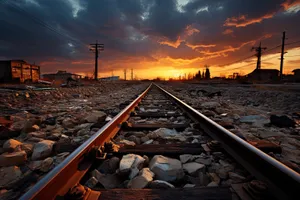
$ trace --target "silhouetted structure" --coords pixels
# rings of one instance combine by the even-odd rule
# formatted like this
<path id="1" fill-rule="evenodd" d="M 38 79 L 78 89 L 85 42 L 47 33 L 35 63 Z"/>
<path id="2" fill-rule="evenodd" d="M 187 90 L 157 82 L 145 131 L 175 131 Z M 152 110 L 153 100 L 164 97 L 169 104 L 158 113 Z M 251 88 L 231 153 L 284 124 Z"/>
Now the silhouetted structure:
<path id="1" fill-rule="evenodd" d="M 98 80 L 98 55 L 99 51 L 103 51 L 104 49 L 104 44 L 99 44 L 98 45 L 97 40 L 95 44 L 90 44 L 90 51 L 94 52 L 95 54 L 95 72 L 94 76 L 95 80 Z"/>
<path id="2" fill-rule="evenodd" d="M 70 73 L 66 71 L 58 71 L 58 72 L 54 74 L 55 73 L 51 74 L 43 74 L 43 78 L 49 80 L 53 81 L 54 80 L 61 80 L 66 81 L 72 79 L 76 80 L 77 79 L 81 79 L 82 77 L 81 75 L 75 74 Z"/>
<path id="3" fill-rule="evenodd" d="M 37 82 L 40 77 L 40 67 L 34 64 L 30 64 L 23 60 L 2 60 L 4 61 L 0 61 L 0 82 L 21 82 L 21 83 L 29 81 L 33 82 Z"/>
<path id="4" fill-rule="evenodd" d="M 300 82 L 300 69 L 295 69 L 292 71 L 294 74 L 294 79 L 296 82 Z"/>
<path id="5" fill-rule="evenodd" d="M 279 70 L 275 69 L 255 69 L 255 70 L 247 75 L 248 80 L 257 81 L 275 81 L 279 80 Z"/>
<path id="6" fill-rule="evenodd" d="M 209 80 L 210 78 L 210 72 L 208 66 L 206 66 L 205 77 L 206 80 Z"/>
<path id="7" fill-rule="evenodd" d="M 285 39 L 285 30 L 283 33 L 282 42 L 281 55 L 280 70 L 280 81 L 282 79 L 283 69 L 283 63 L 284 57 L 285 51 L 284 53 Z"/>
<path id="8" fill-rule="evenodd" d="M 109 81 L 119 80 L 119 76 L 111 76 L 109 77 L 104 77 L 100 78 L 100 80 Z"/>
<path id="9" fill-rule="evenodd" d="M 261 47 L 261 41 L 259 47 L 252 47 L 252 50 L 255 50 L 257 52 L 256 55 L 258 59 L 257 60 L 257 64 L 256 69 L 261 69 L 261 60 L 262 50 L 268 49 L 265 47 Z"/>

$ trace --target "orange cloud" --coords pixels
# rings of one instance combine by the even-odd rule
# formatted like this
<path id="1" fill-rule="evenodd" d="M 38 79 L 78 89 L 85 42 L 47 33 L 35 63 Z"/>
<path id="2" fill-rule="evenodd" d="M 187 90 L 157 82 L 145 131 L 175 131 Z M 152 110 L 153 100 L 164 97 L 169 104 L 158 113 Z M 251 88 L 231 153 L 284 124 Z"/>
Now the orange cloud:
<path id="1" fill-rule="evenodd" d="M 187 46 L 193 49 L 200 48 L 209 48 L 217 46 L 214 44 L 198 44 L 194 45 L 189 43 L 186 43 L 186 47 Z"/>
<path id="2" fill-rule="evenodd" d="M 263 16 L 258 18 L 248 19 L 247 19 L 245 15 L 242 15 L 237 18 L 236 17 L 228 18 L 226 20 L 223 26 L 232 27 L 230 26 L 239 27 L 245 27 L 252 24 L 257 23 L 259 23 L 265 19 L 269 19 L 273 17 L 275 13 L 276 12 L 268 14 L 267 14 Z"/>
<path id="3" fill-rule="evenodd" d="M 193 25 L 188 25 L 185 29 L 184 33 L 180 36 L 178 36 L 177 40 L 175 42 L 171 41 L 169 41 L 169 40 L 165 38 L 158 40 L 158 43 L 161 44 L 167 45 L 175 48 L 179 48 L 177 47 L 180 46 L 181 42 L 184 42 L 187 38 L 195 33 L 199 33 L 200 31 L 197 29 L 193 27 L 191 26 Z"/>
<path id="4" fill-rule="evenodd" d="M 283 6 L 284 10 L 286 10 L 290 9 L 290 8 L 295 6 L 300 5 L 300 0 L 294 0 L 296 1 L 290 0 L 288 0 L 286 1 L 280 5 Z"/>
<path id="5" fill-rule="evenodd" d="M 234 31 L 230 29 L 226 29 L 222 34 L 227 35 L 228 34 L 232 34 L 233 32 Z"/>

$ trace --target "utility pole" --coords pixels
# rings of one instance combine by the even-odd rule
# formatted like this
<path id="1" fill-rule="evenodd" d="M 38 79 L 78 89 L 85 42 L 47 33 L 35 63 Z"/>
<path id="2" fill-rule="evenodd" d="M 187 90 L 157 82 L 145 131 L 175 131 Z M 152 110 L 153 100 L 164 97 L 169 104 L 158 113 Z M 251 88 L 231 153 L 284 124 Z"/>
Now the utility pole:
<path id="1" fill-rule="evenodd" d="M 133 80 L 133 69 L 131 69 L 131 80 Z"/>
<path id="2" fill-rule="evenodd" d="M 261 41 L 259 47 L 252 47 L 252 50 L 254 50 L 258 53 L 256 55 L 258 59 L 257 60 L 257 64 L 256 69 L 261 69 L 261 60 L 262 50 L 268 49 L 265 47 L 261 47 Z"/>
<path id="3" fill-rule="evenodd" d="M 126 82 L 126 77 L 127 69 L 124 69 L 124 79 Z"/>
<path id="4" fill-rule="evenodd" d="M 90 44 L 90 51 L 91 51 L 95 53 L 95 72 L 94 76 L 95 80 L 98 80 L 98 54 L 99 52 L 104 50 L 104 44 L 98 44 L 97 40 L 95 44 Z"/>
<path id="5" fill-rule="evenodd" d="M 280 80 L 282 80 L 283 68 L 284 54 L 285 54 L 284 50 L 285 42 L 285 30 L 283 33 L 282 42 L 281 55 L 280 70 Z"/>

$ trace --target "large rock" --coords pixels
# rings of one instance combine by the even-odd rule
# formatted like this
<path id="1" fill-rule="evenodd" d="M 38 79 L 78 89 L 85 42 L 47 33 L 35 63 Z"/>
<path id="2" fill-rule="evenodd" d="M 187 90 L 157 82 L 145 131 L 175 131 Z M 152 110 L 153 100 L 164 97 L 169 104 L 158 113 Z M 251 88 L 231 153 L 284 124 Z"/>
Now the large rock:
<path id="1" fill-rule="evenodd" d="M 71 140 L 72 139 L 61 137 L 63 138 L 61 138 L 56 142 L 55 147 L 54 149 L 56 153 L 71 152 L 75 150 L 79 145 L 79 144 Z"/>
<path id="2" fill-rule="evenodd" d="M 8 152 L 12 152 L 16 150 L 16 148 L 22 144 L 22 143 L 17 140 L 11 139 L 10 139 L 6 141 L 3 145 L 4 150 Z"/>
<path id="3" fill-rule="evenodd" d="M 55 142 L 50 140 L 43 140 L 43 141 L 36 143 L 34 146 L 32 157 L 32 160 L 39 160 L 47 157 L 51 155 L 53 146 Z"/>
<path id="4" fill-rule="evenodd" d="M 19 180 L 21 178 L 22 174 L 22 173 L 19 167 L 15 166 L 9 166 L 11 167 L 6 167 L 0 168 L 0 187 L 7 186 L 5 185 L 10 184 L 14 182 Z"/>
<path id="5" fill-rule="evenodd" d="M 132 154 L 128 154 L 123 156 L 120 162 L 120 166 L 119 168 L 121 172 L 123 171 L 127 171 L 133 168 L 138 168 L 138 169 L 142 168 L 143 164 L 143 163 L 145 160 L 144 158 L 138 155 Z"/>
<path id="6" fill-rule="evenodd" d="M 156 180 L 157 179 L 158 179 L 166 181 L 173 181 L 182 179 L 184 175 L 181 162 L 179 160 L 166 157 L 165 157 L 161 155 L 155 155 L 151 160 L 149 164 L 149 167 L 152 172 L 154 172 Z"/>
<path id="7" fill-rule="evenodd" d="M 101 111 L 93 111 L 86 117 L 85 117 L 84 121 L 90 123 L 94 123 L 101 122 L 105 121 L 107 115 L 105 115 L 107 114 Z"/>
<path id="8" fill-rule="evenodd" d="M 0 157 L 0 165 L 1 167 L 6 166 L 11 166 L 24 164 L 27 159 L 27 155 L 25 151 L 18 151 L 20 152 L 5 153 L 1 154 Z"/>
<path id="9" fill-rule="evenodd" d="M 33 137 L 40 138 L 44 138 L 42 139 L 46 138 L 46 133 L 45 132 L 37 131 L 39 132 L 34 132 L 28 133 L 28 137 Z"/>
<path id="10" fill-rule="evenodd" d="M 147 186 L 149 182 L 151 182 L 153 180 L 154 174 L 155 173 L 151 172 L 149 168 L 144 168 L 139 172 L 139 176 L 136 177 L 129 181 L 128 186 L 128 188 L 137 189 L 141 189 Z"/>
<path id="11" fill-rule="evenodd" d="M 162 189 L 175 188 L 174 185 L 171 184 L 165 181 L 161 180 L 155 180 L 153 181 L 149 184 L 149 187 L 152 189 Z"/>
<path id="12" fill-rule="evenodd" d="M 27 154 L 27 156 L 30 156 L 32 154 L 33 150 L 33 144 L 27 143 L 22 143 L 19 147 L 18 145 L 18 149 L 25 151 Z"/>
<path id="13" fill-rule="evenodd" d="M 296 123 L 294 120 L 285 115 L 281 116 L 271 115 L 270 118 L 271 124 L 273 124 L 274 125 L 282 128 L 283 127 L 295 127 Z"/>
<path id="14" fill-rule="evenodd" d="M 175 129 L 161 128 L 160 128 L 146 135 L 151 139 L 155 139 L 159 138 L 166 139 L 178 140 L 183 142 L 187 140 L 186 139 L 183 135 L 178 133 Z"/>
<path id="15" fill-rule="evenodd" d="M 183 169 L 188 172 L 188 173 L 192 175 L 192 174 L 196 174 L 195 173 L 200 171 L 204 172 L 205 170 L 205 165 L 195 162 L 189 162 L 191 163 L 187 163 L 183 164 Z"/>

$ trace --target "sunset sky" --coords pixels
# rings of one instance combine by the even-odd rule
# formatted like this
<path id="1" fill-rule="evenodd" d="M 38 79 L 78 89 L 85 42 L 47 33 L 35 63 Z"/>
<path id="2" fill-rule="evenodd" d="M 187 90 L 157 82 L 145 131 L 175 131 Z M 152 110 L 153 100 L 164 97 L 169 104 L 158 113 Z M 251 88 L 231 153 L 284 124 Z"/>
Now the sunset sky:
<path id="1" fill-rule="evenodd" d="M 270 68 L 279 69 L 282 32 L 286 30 L 286 51 L 284 65 L 284 73 L 291 73 L 292 69 L 300 68 L 300 0 L 87 0 L 0 0 L 0 59 L 21 59 L 41 65 L 42 73 L 50 73 L 59 70 L 65 70 L 76 73 L 92 75 L 94 68 L 94 54 L 89 51 L 89 44 L 97 42 L 105 44 L 105 50 L 99 54 L 99 77 L 114 75 L 123 76 L 123 70 L 127 68 L 127 77 L 130 77 L 130 69 L 134 68 L 134 76 L 138 78 L 152 78 L 157 77 L 172 78 L 202 70 L 205 64 L 209 65 L 212 76 L 225 76 L 235 72 L 246 74 L 254 70 L 256 65 L 255 52 L 250 50 L 254 46 L 258 46 L 260 41 L 267 49 L 262 58 L 262 68 Z"/>

